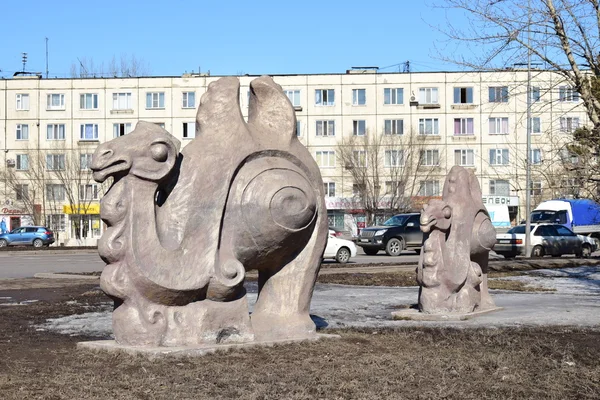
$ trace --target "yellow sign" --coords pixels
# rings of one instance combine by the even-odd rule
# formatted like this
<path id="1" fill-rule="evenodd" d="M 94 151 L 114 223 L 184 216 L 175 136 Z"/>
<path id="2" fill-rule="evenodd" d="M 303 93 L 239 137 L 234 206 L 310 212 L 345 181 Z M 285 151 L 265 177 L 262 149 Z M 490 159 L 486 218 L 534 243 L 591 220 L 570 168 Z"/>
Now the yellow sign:
<path id="1" fill-rule="evenodd" d="M 74 207 L 70 205 L 63 205 L 63 212 L 66 214 L 100 214 L 100 204 L 80 204 Z"/>

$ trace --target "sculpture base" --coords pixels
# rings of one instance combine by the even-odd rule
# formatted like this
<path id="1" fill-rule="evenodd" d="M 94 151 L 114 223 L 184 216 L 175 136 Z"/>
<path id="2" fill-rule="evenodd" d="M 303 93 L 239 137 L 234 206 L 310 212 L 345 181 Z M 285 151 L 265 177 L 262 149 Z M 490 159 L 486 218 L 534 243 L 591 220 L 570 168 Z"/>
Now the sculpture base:
<path id="1" fill-rule="evenodd" d="M 495 307 L 487 309 L 468 313 L 431 314 L 420 312 L 418 309 L 410 308 L 397 311 L 391 313 L 393 320 L 434 321 L 463 321 L 485 314 L 503 309 L 503 307 Z"/>
<path id="2" fill-rule="evenodd" d="M 283 339 L 267 341 L 256 341 L 241 343 L 221 344 L 198 346 L 176 347 L 160 347 L 120 345 L 113 340 L 107 340 L 84 342 L 77 343 L 77 349 L 86 349 L 96 351 L 104 351 L 112 353 L 124 353 L 132 355 L 141 355 L 150 359 L 192 357 L 198 357 L 217 352 L 256 347 L 269 347 L 280 344 L 284 344 L 307 341 L 315 341 L 323 339 L 337 339 L 341 336 L 333 334 L 318 334 L 312 337 L 295 339 Z"/>

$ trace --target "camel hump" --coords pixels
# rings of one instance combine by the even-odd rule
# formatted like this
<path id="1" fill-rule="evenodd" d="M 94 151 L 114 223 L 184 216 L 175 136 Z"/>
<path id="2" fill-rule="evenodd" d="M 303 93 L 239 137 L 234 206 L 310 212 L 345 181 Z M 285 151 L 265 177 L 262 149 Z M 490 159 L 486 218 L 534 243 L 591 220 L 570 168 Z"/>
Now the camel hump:
<path id="1" fill-rule="evenodd" d="M 239 80 L 235 77 L 223 77 L 209 84 L 207 92 L 201 97 L 196 117 L 196 136 L 212 140 L 222 141 L 226 138 L 235 136 L 239 139 L 239 133 L 245 131 L 245 123 L 240 108 L 239 98 L 240 96 L 240 85 Z"/>
<path id="2" fill-rule="evenodd" d="M 269 137 L 269 140 L 283 140 L 286 144 L 296 137 L 296 118 L 294 109 L 289 99 L 282 90 L 281 86 L 275 83 L 271 77 L 267 76 L 263 76 L 254 80 L 250 84 L 250 93 L 248 121 L 250 126 L 254 128 L 253 131 Z"/>

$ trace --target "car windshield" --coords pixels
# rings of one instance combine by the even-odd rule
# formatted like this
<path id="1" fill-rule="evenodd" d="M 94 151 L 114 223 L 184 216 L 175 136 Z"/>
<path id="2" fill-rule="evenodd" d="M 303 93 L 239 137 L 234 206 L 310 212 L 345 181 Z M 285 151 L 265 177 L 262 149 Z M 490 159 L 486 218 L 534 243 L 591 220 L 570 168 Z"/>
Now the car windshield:
<path id="1" fill-rule="evenodd" d="M 523 225 L 519 225 L 521 226 L 516 226 L 510 229 L 507 233 L 510 234 L 524 234 L 525 232 L 525 228 L 527 228 Z"/>
<path id="2" fill-rule="evenodd" d="M 396 226 L 403 225 L 408 218 L 408 216 L 404 215 L 398 215 L 389 219 L 382 224 L 385 226 Z"/>
<path id="3" fill-rule="evenodd" d="M 531 213 L 531 222 L 539 222 L 543 221 L 550 222 L 555 222 L 555 221 L 558 217 L 558 216 L 556 211 L 549 211 L 543 210 L 545 211 L 535 211 Z"/>

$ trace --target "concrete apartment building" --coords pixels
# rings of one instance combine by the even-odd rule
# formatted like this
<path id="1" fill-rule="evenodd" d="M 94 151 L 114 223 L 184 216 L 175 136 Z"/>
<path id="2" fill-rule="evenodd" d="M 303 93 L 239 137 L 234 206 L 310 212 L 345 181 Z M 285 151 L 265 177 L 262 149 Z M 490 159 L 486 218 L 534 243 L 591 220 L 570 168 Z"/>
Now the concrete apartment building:
<path id="1" fill-rule="evenodd" d="M 511 220 L 518 221 L 524 217 L 525 196 L 528 185 L 525 176 L 527 126 L 527 71 L 482 72 L 380 73 L 373 69 L 359 69 L 340 74 L 295 75 L 273 76 L 283 88 L 296 109 L 298 137 L 314 156 L 321 168 L 331 225 L 343 226 L 350 216 L 361 226 L 365 221 L 356 205 L 356 189 L 352 176 L 339 159 L 339 148 L 357 137 L 379 135 L 412 139 L 403 152 L 417 152 L 420 162 L 414 173 L 416 188 L 409 196 L 425 197 L 441 195 L 445 175 L 453 165 L 458 164 L 473 169 L 480 182 L 486 204 L 508 204 Z M 195 135 L 195 114 L 201 96 L 217 77 L 191 74 L 177 77 L 51 79 L 29 76 L 0 80 L 0 161 L 6 177 L 0 183 L 0 220 L 4 219 L 8 229 L 31 223 L 33 213 L 40 214 L 39 221 L 59 233 L 59 242 L 68 245 L 94 245 L 104 229 L 99 217 L 99 200 L 104 189 L 93 181 L 87 168 L 97 144 L 132 131 L 139 119 L 157 123 L 178 138 L 184 147 Z M 546 71 L 532 71 L 531 144 L 532 179 L 529 188 L 535 202 L 557 196 L 568 184 L 557 160 L 565 158 L 564 143 L 570 142 L 574 128 L 589 122 L 577 92 L 564 83 L 559 75 Z M 240 104 L 243 115 L 247 114 L 249 82 L 255 77 L 241 76 Z M 401 165 L 407 156 L 385 153 L 385 168 Z"/>

